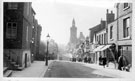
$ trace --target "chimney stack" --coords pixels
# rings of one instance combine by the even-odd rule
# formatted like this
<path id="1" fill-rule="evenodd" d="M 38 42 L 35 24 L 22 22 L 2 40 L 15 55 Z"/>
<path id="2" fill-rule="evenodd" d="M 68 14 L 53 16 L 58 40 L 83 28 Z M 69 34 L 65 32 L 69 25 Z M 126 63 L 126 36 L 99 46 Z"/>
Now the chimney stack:
<path id="1" fill-rule="evenodd" d="M 110 14 L 108 8 L 107 10 L 106 18 L 107 24 L 113 22 L 114 20 L 115 15 L 111 9 L 111 13 Z"/>
<path id="2" fill-rule="evenodd" d="M 113 14 L 113 11 L 111 11 L 111 14 Z"/>
<path id="3" fill-rule="evenodd" d="M 109 11 L 107 8 L 107 13 L 108 15 Z"/>

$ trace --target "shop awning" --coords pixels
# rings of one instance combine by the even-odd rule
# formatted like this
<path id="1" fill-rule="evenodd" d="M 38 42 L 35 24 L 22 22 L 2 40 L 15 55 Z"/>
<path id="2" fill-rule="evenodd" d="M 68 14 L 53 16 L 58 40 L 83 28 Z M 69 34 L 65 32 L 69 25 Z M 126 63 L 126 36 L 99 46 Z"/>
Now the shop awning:
<path id="1" fill-rule="evenodd" d="M 95 52 L 101 51 L 101 47 L 102 48 L 106 45 L 102 45 L 100 46 L 99 46 L 92 51 Z"/>
<path id="2" fill-rule="evenodd" d="M 112 45 L 107 45 L 102 48 L 101 49 L 100 51 L 103 51 L 110 47 Z"/>

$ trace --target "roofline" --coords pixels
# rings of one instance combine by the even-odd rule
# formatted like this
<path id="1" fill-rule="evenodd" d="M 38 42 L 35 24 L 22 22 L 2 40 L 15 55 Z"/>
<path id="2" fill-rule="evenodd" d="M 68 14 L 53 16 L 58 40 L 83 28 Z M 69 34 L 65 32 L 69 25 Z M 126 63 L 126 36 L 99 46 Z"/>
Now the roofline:
<path id="1" fill-rule="evenodd" d="M 36 13 L 32 7 L 32 11 L 34 12 L 35 15 Z"/>
<path id="2" fill-rule="evenodd" d="M 96 27 L 100 25 L 99 23 L 98 25 L 94 26 L 91 28 L 88 29 L 91 30 L 91 29 Z"/>

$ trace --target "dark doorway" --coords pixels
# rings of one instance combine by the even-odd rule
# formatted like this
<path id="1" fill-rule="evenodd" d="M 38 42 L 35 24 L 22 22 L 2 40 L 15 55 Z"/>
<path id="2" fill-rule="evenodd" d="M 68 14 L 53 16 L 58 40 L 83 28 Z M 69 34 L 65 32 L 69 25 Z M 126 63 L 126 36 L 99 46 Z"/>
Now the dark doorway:
<path id="1" fill-rule="evenodd" d="M 27 53 L 25 53 L 25 69 L 27 66 Z"/>
<path id="2" fill-rule="evenodd" d="M 118 46 L 118 57 L 121 55 L 121 51 L 122 47 L 120 46 Z"/>

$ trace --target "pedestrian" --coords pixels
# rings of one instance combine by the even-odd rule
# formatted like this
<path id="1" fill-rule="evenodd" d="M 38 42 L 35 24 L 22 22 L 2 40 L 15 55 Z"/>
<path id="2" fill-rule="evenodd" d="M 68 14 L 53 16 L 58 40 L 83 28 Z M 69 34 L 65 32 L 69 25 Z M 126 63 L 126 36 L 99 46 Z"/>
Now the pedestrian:
<path id="1" fill-rule="evenodd" d="M 118 59 L 118 69 L 121 70 L 122 70 L 123 64 L 123 55 L 121 55 Z"/>
<path id="2" fill-rule="evenodd" d="M 100 54 L 99 61 L 99 65 L 103 64 L 102 63 L 102 56 Z"/>
<path id="3" fill-rule="evenodd" d="M 123 55 L 121 55 L 118 60 L 118 69 L 120 70 L 124 70 L 125 68 L 128 64 L 128 62 L 125 56 Z"/>
<path id="4" fill-rule="evenodd" d="M 103 58 L 103 66 L 105 69 L 105 67 L 107 60 L 105 56 Z"/>
<path id="5" fill-rule="evenodd" d="M 91 63 L 91 57 L 89 55 L 88 60 L 88 62 Z"/>
<path id="6" fill-rule="evenodd" d="M 85 55 L 84 62 L 87 63 L 87 57 Z"/>

